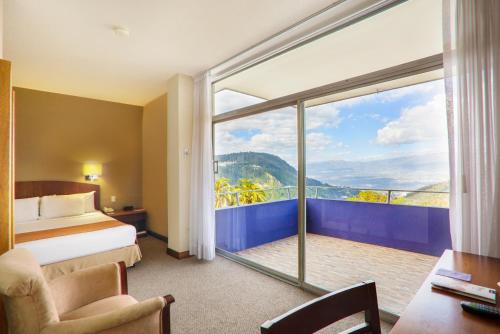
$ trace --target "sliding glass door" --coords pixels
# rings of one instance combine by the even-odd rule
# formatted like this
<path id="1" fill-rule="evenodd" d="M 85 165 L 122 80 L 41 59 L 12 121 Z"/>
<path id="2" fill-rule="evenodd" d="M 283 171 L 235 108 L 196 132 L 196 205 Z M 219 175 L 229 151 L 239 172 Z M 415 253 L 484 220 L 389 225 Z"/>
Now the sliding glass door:
<path id="1" fill-rule="evenodd" d="M 216 223 L 216 243 L 219 250 L 230 256 L 236 256 L 245 261 L 271 270 L 276 273 L 295 280 L 298 276 L 297 257 L 298 252 L 297 241 L 297 150 L 296 107 L 292 106 L 237 119 L 214 124 Z M 239 103 L 248 97 L 236 92 L 225 92 L 220 97 L 216 95 L 216 107 L 221 104 L 228 105 L 228 95 L 232 99 L 232 103 Z"/>
<path id="2" fill-rule="evenodd" d="M 381 309 L 392 316 L 401 313 L 444 249 L 450 246 L 448 215 L 448 172 L 446 121 L 442 64 L 441 3 L 433 0 L 387 1 L 384 6 L 339 26 L 309 42 L 221 78 L 213 83 L 214 109 L 213 120 L 217 250 L 219 254 L 315 292 L 330 291 L 367 280 L 374 280 L 377 285 Z"/>
<path id="3" fill-rule="evenodd" d="M 306 101 L 305 111 L 307 196 L 306 263 L 305 282 L 333 291 L 369 279 L 376 281 L 380 307 L 397 314 L 402 312 L 435 264 L 443 249 L 450 247 L 448 235 L 448 191 L 449 187 L 446 114 L 443 80 L 421 81 L 429 78 L 429 73 L 425 76 L 418 75 L 384 83 L 385 88 L 395 87 L 389 90 L 381 91 L 379 86 L 363 87 L 363 93 L 374 92 L 363 96 L 354 90 Z"/>

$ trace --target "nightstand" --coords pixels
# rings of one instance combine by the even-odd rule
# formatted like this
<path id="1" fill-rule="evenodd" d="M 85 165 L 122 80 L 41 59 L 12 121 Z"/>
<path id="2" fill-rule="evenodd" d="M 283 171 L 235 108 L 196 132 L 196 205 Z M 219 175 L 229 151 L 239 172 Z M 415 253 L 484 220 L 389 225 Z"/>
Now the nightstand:
<path id="1" fill-rule="evenodd" d="M 138 237 L 146 236 L 146 229 L 147 213 L 145 209 L 139 208 L 140 209 L 128 210 L 130 211 L 118 210 L 110 213 L 106 213 L 107 215 L 120 221 L 132 225 L 136 227 Z"/>

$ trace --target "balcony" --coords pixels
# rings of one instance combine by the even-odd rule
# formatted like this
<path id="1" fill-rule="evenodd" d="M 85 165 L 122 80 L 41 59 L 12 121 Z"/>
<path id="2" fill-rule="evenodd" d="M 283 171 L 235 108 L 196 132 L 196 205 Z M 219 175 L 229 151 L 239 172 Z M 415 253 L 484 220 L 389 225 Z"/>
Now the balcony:
<path id="1" fill-rule="evenodd" d="M 376 280 L 380 307 L 398 314 L 402 312 L 434 265 L 444 249 L 451 247 L 448 208 L 398 204 L 402 202 L 396 194 L 402 191 L 376 190 L 387 195 L 385 203 L 359 202 L 342 199 L 331 199 L 317 198 L 322 189 L 308 187 L 306 203 L 306 282 L 332 290 L 341 288 L 356 282 L 371 279 Z M 260 264 L 297 278 L 297 253 L 298 209 L 297 200 L 293 198 L 293 190 L 288 189 L 284 192 L 287 199 L 248 205 L 234 206 L 216 210 L 216 240 L 217 248 L 236 254 Z M 444 194 L 436 192 L 425 192 L 431 194 Z"/>

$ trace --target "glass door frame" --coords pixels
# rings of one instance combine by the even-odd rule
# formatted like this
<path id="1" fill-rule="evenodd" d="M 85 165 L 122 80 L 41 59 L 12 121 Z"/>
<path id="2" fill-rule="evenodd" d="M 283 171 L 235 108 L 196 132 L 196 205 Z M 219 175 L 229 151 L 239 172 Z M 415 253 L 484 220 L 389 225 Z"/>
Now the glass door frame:
<path id="1" fill-rule="evenodd" d="M 384 82 L 442 69 L 443 65 L 443 53 L 424 58 L 334 83 L 322 86 L 235 110 L 221 114 L 213 115 L 212 120 L 212 144 L 215 145 L 214 134 L 215 124 L 263 113 L 284 107 L 297 106 L 297 145 L 298 169 L 298 277 L 296 278 L 281 272 L 246 259 L 221 249 L 216 248 L 216 253 L 246 266 L 315 294 L 321 295 L 331 291 L 306 282 L 306 203 L 305 178 L 306 174 L 305 119 L 305 101 L 337 93 L 344 92 Z M 384 309 L 380 309 L 382 319 L 392 323 L 396 322 L 399 316 Z"/>
<path id="2" fill-rule="evenodd" d="M 301 287 L 302 285 L 300 277 L 301 273 L 303 274 L 299 266 L 297 267 L 298 277 L 295 277 L 256 262 L 234 254 L 224 249 L 216 248 L 216 254 L 224 257 L 250 268 L 294 286 Z M 217 174 L 218 167 L 216 167 L 215 150 L 215 125 L 221 123 L 233 120 L 241 119 L 255 115 L 261 114 L 286 107 L 296 106 L 297 110 L 296 115 L 299 120 L 299 104 L 291 103 L 291 104 L 259 112 L 244 113 L 246 108 L 235 109 L 239 112 L 234 115 L 229 115 L 223 119 L 214 120 L 215 116 L 212 116 L 212 146 L 214 170 L 214 174 Z M 298 128 L 297 131 L 297 141 L 302 137 Z M 211 89 L 211 96 L 214 97 L 213 84 L 212 82 Z M 297 154 L 297 161 L 300 165 L 300 156 L 298 151 Z M 212 97 L 212 112 L 215 108 L 214 101 Z M 297 178 L 299 188 L 300 176 L 298 172 Z M 300 217 L 298 223 L 299 227 L 298 232 L 300 236 Z M 299 201 L 300 197 L 300 192 L 298 187 L 298 196 L 297 200 Z M 298 255 L 300 264 L 300 245 Z M 221 115 L 229 114 L 233 112 L 229 112 Z M 251 107 L 257 106 L 256 104 Z"/>

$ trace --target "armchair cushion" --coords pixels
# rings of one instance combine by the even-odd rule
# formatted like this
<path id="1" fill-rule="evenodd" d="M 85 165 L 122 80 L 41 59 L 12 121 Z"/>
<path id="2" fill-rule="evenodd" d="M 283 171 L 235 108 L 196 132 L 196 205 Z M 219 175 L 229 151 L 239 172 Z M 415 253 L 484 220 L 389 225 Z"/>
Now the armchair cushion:
<path id="1" fill-rule="evenodd" d="M 150 319 L 158 319 L 155 323 L 155 327 L 159 332 L 159 319 L 162 310 L 166 303 L 164 299 L 160 297 L 155 297 L 129 306 L 104 313 L 79 319 L 67 320 L 51 324 L 42 329 L 41 334 L 65 334 L 70 333 L 74 334 L 95 333 L 112 333 L 119 328 L 128 328 L 128 324 L 132 324 L 138 321 L 143 322 L 143 318 Z M 146 331 L 139 331 L 138 333 L 149 333 Z M 130 333 L 128 330 L 121 333 Z"/>
<path id="2" fill-rule="evenodd" d="M 94 266 L 86 269 L 79 270 L 69 274 L 61 276 L 49 282 L 49 285 L 59 314 L 65 314 L 81 307 L 102 299 L 121 294 L 120 267 L 115 263 Z"/>
<path id="3" fill-rule="evenodd" d="M 102 299 L 97 301 L 81 307 L 69 312 L 60 315 L 61 321 L 77 319 L 97 315 L 102 314 L 125 307 L 131 305 L 136 304 L 137 300 L 132 297 L 128 295 L 119 295 Z"/>

